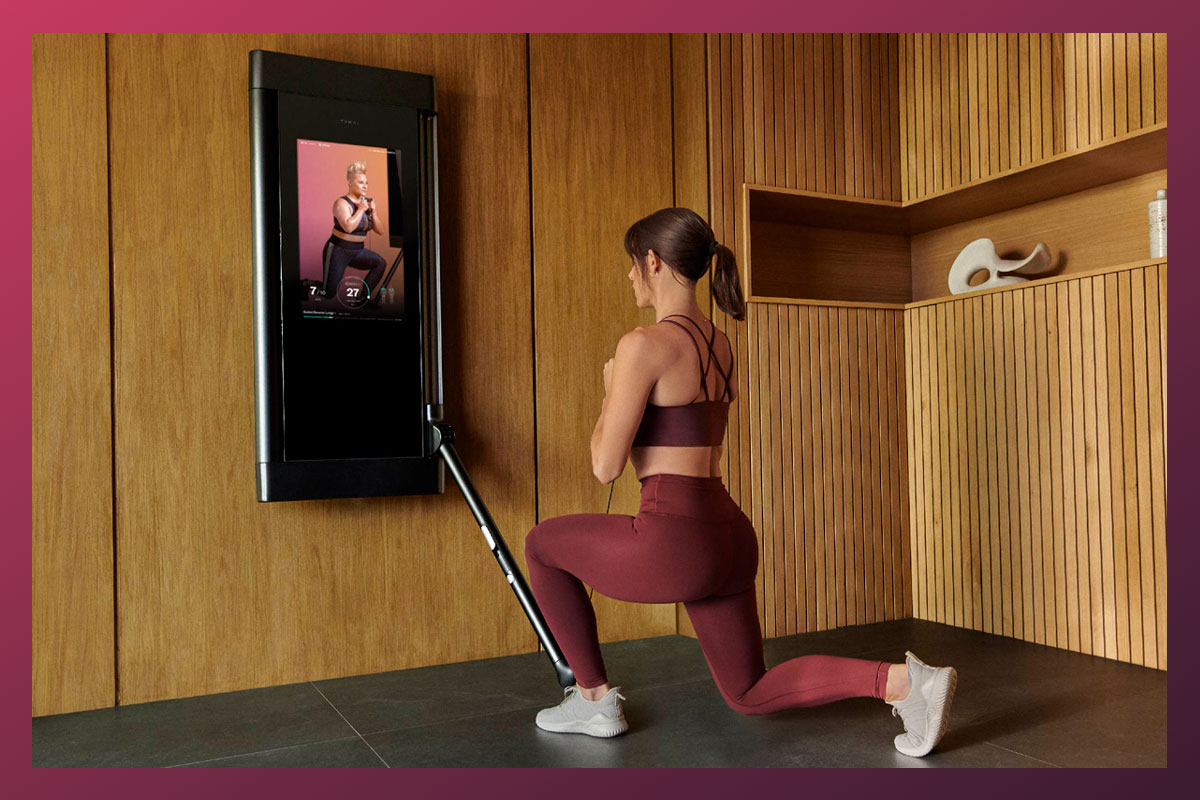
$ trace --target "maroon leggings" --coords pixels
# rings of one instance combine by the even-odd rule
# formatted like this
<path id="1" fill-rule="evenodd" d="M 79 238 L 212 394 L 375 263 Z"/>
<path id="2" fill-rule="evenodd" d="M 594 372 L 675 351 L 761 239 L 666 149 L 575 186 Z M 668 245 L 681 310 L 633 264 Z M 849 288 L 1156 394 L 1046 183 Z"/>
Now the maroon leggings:
<path id="1" fill-rule="evenodd" d="M 592 688 L 608 682 L 597 637 L 595 616 L 584 582 L 607 597 L 630 602 L 662 604 L 683 602 L 720 693 L 731 707 L 742 714 L 765 714 L 788 708 L 818 705 L 852 697 L 884 698 L 888 662 L 815 655 L 795 658 L 766 670 L 755 593 L 759 544 L 751 523 L 729 495 L 720 479 L 661 474 L 642 479 L 641 505 L 637 516 L 606 514 L 575 514 L 548 519 L 535 526 L 526 537 L 525 550 L 532 591 L 581 688 Z"/>

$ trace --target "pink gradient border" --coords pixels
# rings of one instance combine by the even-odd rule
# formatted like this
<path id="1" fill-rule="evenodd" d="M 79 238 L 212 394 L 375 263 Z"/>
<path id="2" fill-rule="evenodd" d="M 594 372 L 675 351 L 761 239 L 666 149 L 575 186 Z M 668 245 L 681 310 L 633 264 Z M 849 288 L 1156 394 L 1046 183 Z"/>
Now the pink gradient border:
<path id="1" fill-rule="evenodd" d="M 1172 199 L 1177 218 L 1196 220 L 1197 110 L 1189 100 L 1196 74 L 1195 17 L 1173 6 L 1109 1 L 1064 6 L 1019 0 L 993 5 L 952 2 L 865 2 L 854 0 L 826 4 L 786 2 L 655 2 L 651 0 L 612 0 L 600 6 L 531 1 L 503 3 L 443 0 L 428 5 L 379 3 L 356 27 L 405 32 L 469 31 L 848 31 L 869 25 L 872 30 L 1166 30 L 1177 44 L 1170 57 L 1171 82 L 1176 98 L 1170 156 L 1176 190 Z M 1007 793 L 1033 780 L 1020 771 L 985 775 L 959 771 L 924 778 L 854 770 L 839 773 L 747 770 L 593 771 L 585 778 L 555 770 L 403 770 L 399 775 L 368 771 L 222 771 L 190 772 L 131 770 L 32 770 L 29 718 L 30 661 L 17 658 L 3 664 L 3 759 L 10 796 L 113 798 L 169 793 L 172 798 L 244 797 L 283 792 L 292 797 L 342 796 L 370 790 L 416 792 L 418 796 L 470 793 L 488 797 L 538 798 L 557 790 L 567 798 L 624 796 L 741 797 L 777 792 L 779 797 L 854 797 L 875 789 L 893 794 L 920 787 L 981 797 Z M 185 5 L 137 0 L 113 0 L 107 3 L 55 2 L 5 13 L 2 83 L 8 108 L 31 113 L 31 32 L 68 22 L 59 30 L 189 31 L 304 30 L 329 29 L 329 3 L 221 0 Z M 18 653 L 31 641 L 31 307 L 22 304 L 2 317 L 5 334 L 0 366 L 14 390 L 3 397 L 3 486 L 12 545 L 4 564 L 3 634 Z M 1197 271 L 1184 263 L 1171 273 L 1169 402 L 1177 412 L 1170 424 L 1169 471 L 1178 487 L 1168 500 L 1173 521 L 1171 603 L 1173 620 L 1194 620 L 1197 601 L 1183 570 L 1198 562 L 1194 520 L 1200 519 L 1200 492 L 1190 490 L 1200 423 L 1187 402 L 1197 396 L 1200 317 L 1184 304 L 1199 299 Z M 1150 794 L 1174 783 L 1170 770 L 1037 775 L 1039 793 Z M 7 220 L 27 219 L 31 171 L 31 125 L 23 121 L 3 126 L 5 174 L 20 176 L 23 184 L 4 199 Z M 1196 701 L 1186 673 L 1171 697 L 1172 764 L 1186 769 L 1192 759 L 1186 749 Z M 1177 625 L 1171 648 L 1176 671 L 1190 667 L 1195 646 L 1186 623 Z M 1176 226 L 1175 243 L 1180 252 L 1190 252 L 1196 225 Z M 30 234 L 21 232 L 8 249 L 15 258 L 31 259 Z"/>

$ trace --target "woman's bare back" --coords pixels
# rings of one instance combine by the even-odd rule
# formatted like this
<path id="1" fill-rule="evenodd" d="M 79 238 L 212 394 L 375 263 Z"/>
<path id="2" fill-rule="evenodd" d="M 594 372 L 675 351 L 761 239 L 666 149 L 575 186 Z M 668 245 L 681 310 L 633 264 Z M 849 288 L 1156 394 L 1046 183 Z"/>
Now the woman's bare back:
<path id="1" fill-rule="evenodd" d="M 705 378 L 708 399 L 718 400 L 725 394 L 725 381 L 721 373 L 729 375 L 729 401 L 735 400 L 737 391 L 732 352 L 728 338 L 705 318 L 699 325 L 705 338 L 716 336 L 712 347 L 715 364 L 708 365 L 708 348 L 699 331 L 681 319 L 677 325 L 664 321 L 644 329 L 653 337 L 656 343 L 668 351 L 670 367 L 657 381 L 650 394 L 648 402 L 660 406 L 677 406 L 704 400 L 705 392 L 699 380 L 708 366 Z M 719 477 L 723 445 L 694 447 L 662 446 L 633 447 L 629 459 L 639 479 L 654 474 L 663 473 L 707 477 Z M 704 361 L 698 362 L 697 347 Z"/>

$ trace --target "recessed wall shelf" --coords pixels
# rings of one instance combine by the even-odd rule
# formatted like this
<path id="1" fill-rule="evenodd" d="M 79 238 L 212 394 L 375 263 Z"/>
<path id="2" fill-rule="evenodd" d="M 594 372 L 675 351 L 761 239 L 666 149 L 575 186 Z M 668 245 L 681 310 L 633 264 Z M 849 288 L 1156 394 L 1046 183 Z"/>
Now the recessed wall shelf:
<path id="1" fill-rule="evenodd" d="M 1168 263 L 1166 258 L 1152 258 L 1074 272 L 1064 275 L 1056 275 L 1027 281 L 1022 283 L 987 289 L 983 289 L 959 295 L 950 294 L 907 303 L 890 303 L 859 301 L 818 300 L 801 298 L 781 297 L 756 297 L 755 302 L 789 305 L 824 307 L 870 308 L 899 311 L 976 297 L 982 295 L 1012 291 L 1056 283 L 1061 281 L 1092 277 L 1105 274 L 1139 269 Z"/>
<path id="2" fill-rule="evenodd" d="M 783 299 L 893 304 L 926 299 L 940 293 L 927 276 L 914 280 L 914 269 L 945 269 L 945 242 L 932 243 L 945 228 L 1008 212 L 1019 215 L 1029 236 L 1043 236 L 1054 250 L 1052 236 L 1028 223 L 1028 207 L 1095 189 L 1100 191 L 1081 200 L 1111 207 L 1114 201 L 1104 188 L 1158 173 L 1164 189 L 1167 164 L 1167 126 L 1165 122 L 910 202 L 881 201 L 744 183 L 740 199 L 745 235 L 742 256 L 750 302 L 777 302 Z M 1144 186 L 1130 183 L 1127 193 L 1140 197 Z M 920 262 L 935 251 L 939 261 L 932 267 Z M 1127 252 L 1115 254 L 1122 262 L 1131 260 Z M 1080 202 L 1070 201 L 1077 215 Z"/>

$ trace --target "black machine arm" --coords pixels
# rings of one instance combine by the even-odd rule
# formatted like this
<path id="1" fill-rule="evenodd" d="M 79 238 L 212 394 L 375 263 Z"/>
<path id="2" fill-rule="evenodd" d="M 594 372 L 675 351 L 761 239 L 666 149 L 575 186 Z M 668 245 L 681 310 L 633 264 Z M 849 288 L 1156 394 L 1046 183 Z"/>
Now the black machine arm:
<path id="1" fill-rule="evenodd" d="M 440 422 L 432 422 L 433 452 L 440 454 L 452 474 L 480 528 L 491 551 L 500 566 L 553 665 L 560 685 L 566 687 L 575 684 L 575 678 L 565 658 L 561 653 L 519 568 L 515 562 L 498 528 L 470 480 L 453 446 L 454 432 L 450 425 Z"/>

